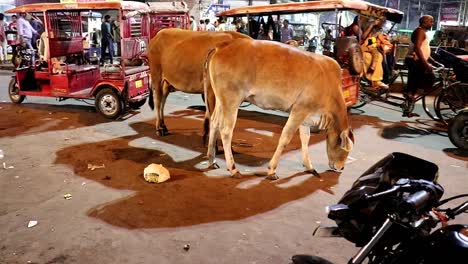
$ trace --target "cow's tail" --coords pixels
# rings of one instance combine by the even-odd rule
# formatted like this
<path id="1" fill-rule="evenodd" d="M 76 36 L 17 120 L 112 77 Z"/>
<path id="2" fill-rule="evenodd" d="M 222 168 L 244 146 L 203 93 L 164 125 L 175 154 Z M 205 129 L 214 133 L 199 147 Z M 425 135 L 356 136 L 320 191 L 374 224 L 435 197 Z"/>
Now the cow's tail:
<path id="1" fill-rule="evenodd" d="M 149 106 L 152 111 L 154 111 L 155 106 L 154 102 L 153 93 L 153 89 L 151 81 L 151 77 L 150 79 L 149 91 L 148 104 Z"/>
<path id="2" fill-rule="evenodd" d="M 208 51 L 204 64 L 203 75 L 204 96 L 205 100 L 206 112 L 204 122 L 204 131 L 203 140 L 206 145 L 206 143 L 207 137 L 209 133 L 210 125 L 210 119 L 211 115 L 210 110 L 210 105 L 209 91 L 208 89 L 212 88 L 210 84 L 209 67 L 211 59 L 217 50 L 217 48 L 212 48 L 212 49 Z"/>

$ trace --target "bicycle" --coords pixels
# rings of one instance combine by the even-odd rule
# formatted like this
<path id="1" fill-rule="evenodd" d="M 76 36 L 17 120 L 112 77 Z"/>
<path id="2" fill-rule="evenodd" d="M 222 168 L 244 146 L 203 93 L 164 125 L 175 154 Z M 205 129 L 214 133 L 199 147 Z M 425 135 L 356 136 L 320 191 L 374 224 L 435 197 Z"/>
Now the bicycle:
<path id="1" fill-rule="evenodd" d="M 398 107 L 403 111 L 403 116 L 412 117 L 417 115 L 413 113 L 416 102 L 421 101 L 424 112 L 432 119 L 436 121 L 440 121 L 440 117 L 437 115 L 438 111 L 436 110 L 437 104 L 437 98 L 443 89 L 448 86 L 450 81 L 450 69 L 446 69 L 445 67 L 434 68 L 435 73 L 437 73 L 438 77 L 432 88 L 424 91 L 413 99 L 406 96 L 398 96 L 390 93 L 389 89 L 383 90 L 376 90 L 372 88 L 369 82 L 363 79 L 361 81 L 361 87 L 358 102 L 350 108 L 357 109 L 362 107 L 365 105 L 374 101 L 381 102 L 393 106 Z M 397 69 L 390 77 L 390 84 L 392 84 L 400 77 L 402 81 L 405 74 L 401 69 Z"/>
<path id="2" fill-rule="evenodd" d="M 468 55 L 466 51 L 453 48 L 447 48 L 447 50 L 443 48 L 438 48 L 435 53 L 442 59 L 444 64 L 451 67 L 453 71 L 453 75 L 449 76 L 450 80 L 446 84 L 443 90 L 435 102 L 436 115 L 443 124 L 448 125 L 450 122 L 459 112 L 468 107 L 468 61 L 464 60 L 460 55 Z"/>

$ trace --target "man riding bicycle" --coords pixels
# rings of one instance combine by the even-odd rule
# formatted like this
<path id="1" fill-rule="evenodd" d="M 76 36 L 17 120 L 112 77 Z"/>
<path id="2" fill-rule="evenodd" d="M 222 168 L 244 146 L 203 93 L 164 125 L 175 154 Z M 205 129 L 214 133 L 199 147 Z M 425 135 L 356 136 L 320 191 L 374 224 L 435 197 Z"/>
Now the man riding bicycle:
<path id="1" fill-rule="evenodd" d="M 419 26 L 413 32 L 411 36 L 411 42 L 405 62 L 408 68 L 408 81 L 404 92 L 407 99 L 414 105 L 415 95 L 418 89 L 429 89 L 433 86 L 435 79 L 433 68 L 429 63 L 430 60 L 431 62 L 438 65 L 440 64 L 430 57 L 431 51 L 429 43 L 429 39 L 426 35 L 426 31 L 431 29 L 433 22 L 433 16 L 425 15 L 419 19 Z M 404 110 L 403 116 L 411 117 L 418 115 L 407 110 Z"/>

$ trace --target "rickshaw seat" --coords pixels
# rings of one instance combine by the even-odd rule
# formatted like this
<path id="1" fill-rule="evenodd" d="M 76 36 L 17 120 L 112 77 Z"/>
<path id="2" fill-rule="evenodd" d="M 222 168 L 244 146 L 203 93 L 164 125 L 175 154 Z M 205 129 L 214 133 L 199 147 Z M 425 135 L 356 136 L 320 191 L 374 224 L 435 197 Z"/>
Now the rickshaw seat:
<path id="1" fill-rule="evenodd" d="M 94 70 L 98 69 L 97 66 L 91 65 L 81 65 L 69 64 L 68 67 L 68 74 L 72 74 L 85 72 Z"/>
<path id="2" fill-rule="evenodd" d="M 125 75 L 130 75 L 141 72 L 146 71 L 150 70 L 149 69 L 149 66 L 143 65 L 145 66 L 140 66 L 136 67 L 128 68 L 125 69 Z"/>

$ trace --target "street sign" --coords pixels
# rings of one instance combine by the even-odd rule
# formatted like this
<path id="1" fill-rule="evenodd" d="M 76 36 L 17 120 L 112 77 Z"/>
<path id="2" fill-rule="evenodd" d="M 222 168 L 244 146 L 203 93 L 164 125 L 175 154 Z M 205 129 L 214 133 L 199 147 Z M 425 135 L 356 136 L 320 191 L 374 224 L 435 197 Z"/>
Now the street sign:
<path id="1" fill-rule="evenodd" d="M 449 21 L 453 21 L 457 22 L 458 21 L 459 13 L 459 6 L 455 4 L 448 4 L 441 8 L 441 13 L 440 11 L 441 16 L 440 21 L 448 22 Z"/>

